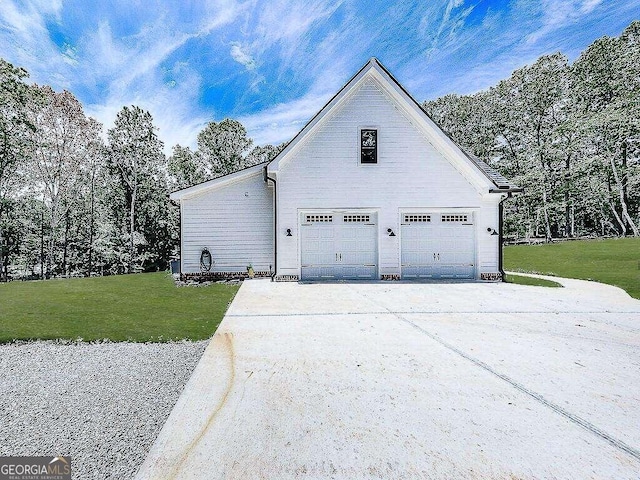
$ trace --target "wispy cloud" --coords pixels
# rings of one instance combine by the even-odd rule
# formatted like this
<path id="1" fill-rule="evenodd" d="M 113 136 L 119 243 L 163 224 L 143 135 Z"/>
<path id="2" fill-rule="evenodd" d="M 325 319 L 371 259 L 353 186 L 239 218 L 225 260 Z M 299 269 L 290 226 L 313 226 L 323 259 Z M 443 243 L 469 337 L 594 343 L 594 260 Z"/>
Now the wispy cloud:
<path id="1" fill-rule="evenodd" d="M 252 71 L 256 69 L 257 65 L 255 59 L 247 52 L 239 42 L 232 42 L 230 54 L 234 60 L 244 66 L 248 71 Z"/>
<path id="2" fill-rule="evenodd" d="M 466 93 L 486 88 L 540 55 L 560 50 L 575 55 L 602 34 L 616 35 L 637 16 L 637 0 L 560 0 L 483 2 L 478 0 L 449 0 L 390 2 L 371 2 L 362 0 L 216 0 L 208 2 L 132 2 L 123 0 L 0 0 L 0 56 L 29 70 L 34 81 L 71 90 L 85 104 L 86 110 L 109 128 L 121 106 L 135 104 L 151 111 L 168 152 L 173 144 L 193 145 L 198 131 L 208 121 L 231 117 L 241 119 L 258 144 L 286 142 L 301 128 L 371 55 L 379 57 L 419 101 L 450 92 Z"/>
<path id="3" fill-rule="evenodd" d="M 542 25 L 536 30 L 530 33 L 526 37 L 526 42 L 530 44 L 534 43 L 553 32 L 563 28 L 568 25 L 579 21 L 582 17 L 591 13 L 598 5 L 602 3 L 602 0 L 542 0 L 544 1 L 534 3 L 531 8 L 535 17 L 541 17 L 542 21 Z"/>

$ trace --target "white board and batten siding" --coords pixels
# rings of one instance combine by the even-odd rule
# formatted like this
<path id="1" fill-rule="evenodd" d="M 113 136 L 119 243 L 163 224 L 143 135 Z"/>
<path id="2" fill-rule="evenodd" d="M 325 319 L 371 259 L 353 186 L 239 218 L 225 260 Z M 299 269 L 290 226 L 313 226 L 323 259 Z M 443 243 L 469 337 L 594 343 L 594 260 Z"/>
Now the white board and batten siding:
<path id="1" fill-rule="evenodd" d="M 374 78 L 367 78 L 342 101 L 329 112 L 312 134 L 302 140 L 291 158 L 279 168 L 277 175 L 278 185 L 278 275 L 300 275 L 302 246 L 300 237 L 301 213 L 317 209 L 327 211 L 375 212 L 377 223 L 377 275 L 399 275 L 401 271 L 401 211 L 431 211 L 466 212 L 475 217 L 472 236 L 477 245 L 471 247 L 474 263 L 480 251 L 496 250 L 488 255 L 497 258 L 497 239 L 486 234 L 486 226 L 497 228 L 497 221 L 485 226 L 489 218 L 479 211 L 489 206 L 475 187 L 434 146 L 397 103 Z M 360 163 L 360 129 L 368 127 L 378 129 L 378 163 L 364 165 Z M 470 277 L 478 277 L 480 271 L 475 263 Z M 491 209 L 496 210 L 495 200 L 490 198 Z M 392 229 L 397 236 L 389 237 L 387 229 Z M 286 229 L 291 229 L 292 237 L 285 236 Z"/>
<path id="2" fill-rule="evenodd" d="M 269 271 L 269 267 L 273 265 L 273 191 L 265 185 L 261 168 L 256 168 L 254 172 L 222 187 L 205 191 L 201 194 L 181 200 L 181 268 L 182 273 L 200 273 L 200 255 L 203 248 L 207 248 L 211 253 L 213 261 L 211 272 L 245 272 L 248 265 L 252 265 L 256 271 Z"/>

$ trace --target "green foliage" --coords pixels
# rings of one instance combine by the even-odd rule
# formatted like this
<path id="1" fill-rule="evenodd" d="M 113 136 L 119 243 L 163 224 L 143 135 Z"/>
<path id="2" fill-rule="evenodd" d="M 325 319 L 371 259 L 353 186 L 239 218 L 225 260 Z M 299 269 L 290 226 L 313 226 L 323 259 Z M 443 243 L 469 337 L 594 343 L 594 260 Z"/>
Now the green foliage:
<path id="1" fill-rule="evenodd" d="M 245 167 L 245 157 L 253 142 L 247 135 L 246 129 L 240 122 L 230 119 L 225 119 L 219 123 L 211 122 L 199 133 L 197 138 L 198 150 L 197 154 L 208 171 L 208 178 L 213 178 L 234 172 Z"/>
<path id="2" fill-rule="evenodd" d="M 640 238 L 621 238 L 617 239 L 573 241 L 560 242 L 553 244 L 508 246 L 504 248 L 504 270 L 529 272 L 564 277 L 598 281 L 622 288 L 635 298 L 640 298 Z"/>
<path id="3" fill-rule="evenodd" d="M 267 162 L 271 160 L 277 156 L 284 148 L 285 144 L 282 144 L 278 146 L 269 145 L 261 146 L 255 146 L 249 153 L 245 159 L 245 164 L 247 167 Z"/>
<path id="4" fill-rule="evenodd" d="M 183 147 L 178 144 L 173 147 L 172 155 L 168 158 L 168 172 L 172 181 L 171 185 L 174 190 L 183 189 L 202 182 L 206 179 L 206 173 L 201 161 L 200 156 L 191 151 L 189 147 Z"/>
<path id="5" fill-rule="evenodd" d="M 166 243 L 172 241 L 173 234 L 169 225 L 161 222 L 168 219 L 168 209 L 165 205 L 167 190 L 166 180 L 162 174 L 166 166 L 166 159 L 162 152 L 163 144 L 157 137 L 151 114 L 135 106 L 124 107 L 117 115 L 114 127 L 108 130 L 107 164 L 112 175 L 116 178 L 121 189 L 120 201 L 113 204 L 116 209 L 124 209 L 128 214 L 126 222 L 120 222 L 121 240 L 126 240 L 120 244 L 121 258 L 126 255 L 126 269 L 128 273 L 141 270 L 165 268 L 171 248 L 167 248 Z"/>
<path id="6" fill-rule="evenodd" d="M 33 132 L 34 127 L 29 120 L 27 113 L 27 106 L 33 95 L 32 90 L 24 81 L 29 75 L 24 69 L 16 67 L 0 58 L 0 280 L 6 279 L 10 257 L 18 247 L 16 243 L 18 234 L 15 227 L 21 222 L 18 214 L 20 207 L 17 203 L 16 198 L 20 193 L 23 182 L 23 172 L 25 160 L 25 152 L 29 144 L 29 135 Z"/>
<path id="7" fill-rule="evenodd" d="M 2 304 L 0 311 L 0 343 L 20 339 L 82 339 L 86 341 L 108 339 L 114 341 L 164 341 L 181 339 L 198 340 L 209 338 L 215 331 L 238 287 L 216 284 L 204 287 L 176 287 L 171 277 L 165 273 L 151 273 L 93 278 L 24 282 L 12 282 L 0 285 L 0 297 Z"/>

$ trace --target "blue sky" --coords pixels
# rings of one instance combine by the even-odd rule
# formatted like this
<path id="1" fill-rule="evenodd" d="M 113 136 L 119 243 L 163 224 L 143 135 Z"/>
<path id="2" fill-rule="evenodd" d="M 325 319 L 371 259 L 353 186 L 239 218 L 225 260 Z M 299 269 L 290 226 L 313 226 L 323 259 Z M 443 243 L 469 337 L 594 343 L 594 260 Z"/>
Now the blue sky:
<path id="1" fill-rule="evenodd" d="M 616 36 L 640 14 L 637 0 L 424 0 L 420 1 L 258 0 L 249 1 L 71 0 L 0 0 L 0 57 L 28 69 L 34 82 L 72 91 L 85 107 L 85 111 L 109 128 L 121 106 L 135 104 L 151 112 L 168 153 L 175 143 L 194 146 L 196 135 L 207 122 L 230 117 L 242 121 L 257 144 L 288 141 L 371 56 L 377 56 L 419 102 L 449 93 L 470 93 L 485 89 L 511 74 L 513 70 L 536 60 L 542 54 L 563 51 L 572 61 L 590 42 L 603 35 Z"/>

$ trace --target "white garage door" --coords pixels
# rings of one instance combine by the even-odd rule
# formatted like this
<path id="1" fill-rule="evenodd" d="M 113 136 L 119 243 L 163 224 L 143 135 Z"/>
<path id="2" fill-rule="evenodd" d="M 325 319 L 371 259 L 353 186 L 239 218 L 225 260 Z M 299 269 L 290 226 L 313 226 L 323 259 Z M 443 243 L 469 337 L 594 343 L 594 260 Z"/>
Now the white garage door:
<path id="1" fill-rule="evenodd" d="M 328 213 L 321 213 L 303 213 L 300 218 L 301 250 L 301 279 L 306 280 L 331 279 L 377 279 L 377 226 L 375 213 L 332 212 Z"/>
<path id="2" fill-rule="evenodd" d="M 402 214 L 401 237 L 401 268 L 402 278 L 408 279 L 427 278 L 475 278 L 475 232 L 472 213 L 427 213 Z"/>

